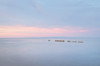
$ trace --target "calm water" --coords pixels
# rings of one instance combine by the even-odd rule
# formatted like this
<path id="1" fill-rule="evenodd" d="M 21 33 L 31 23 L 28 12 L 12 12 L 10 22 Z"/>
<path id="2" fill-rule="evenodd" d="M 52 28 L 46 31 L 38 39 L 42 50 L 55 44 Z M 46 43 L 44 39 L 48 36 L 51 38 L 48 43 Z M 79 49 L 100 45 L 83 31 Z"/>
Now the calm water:
<path id="1" fill-rule="evenodd" d="M 80 38 L 79 39 L 77 38 L 71 38 L 67 39 L 69 38 L 63 39 L 66 41 L 64 42 L 57 42 L 53 41 L 57 38 L 53 39 L 49 39 L 51 40 L 49 43 L 47 37 L 46 39 L 0 39 L 0 66 L 100 66 L 100 39 L 98 38 L 82 38 L 84 39 Z M 80 41 L 78 40 L 83 41 L 85 42 L 83 43 L 68 43 L 67 40 L 68 40 L 75 41 L 73 40 Z"/>

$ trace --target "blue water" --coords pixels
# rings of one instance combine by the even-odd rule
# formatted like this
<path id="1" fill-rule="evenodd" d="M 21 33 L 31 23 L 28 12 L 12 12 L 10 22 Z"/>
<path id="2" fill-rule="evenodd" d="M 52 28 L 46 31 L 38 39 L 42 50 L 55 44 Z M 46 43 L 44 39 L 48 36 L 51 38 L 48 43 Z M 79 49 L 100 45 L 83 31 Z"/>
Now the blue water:
<path id="1" fill-rule="evenodd" d="M 43 38 L 38 39 L 0 39 L 0 66 L 100 66 L 100 38 L 61 38 L 62 39 L 60 40 L 65 40 L 65 42 L 55 42 L 55 40 L 60 39 L 60 38 Z M 68 43 L 67 40 L 76 41 L 84 41 L 84 43 L 71 43 L 73 42 Z M 51 40 L 50 42 L 47 40 Z"/>

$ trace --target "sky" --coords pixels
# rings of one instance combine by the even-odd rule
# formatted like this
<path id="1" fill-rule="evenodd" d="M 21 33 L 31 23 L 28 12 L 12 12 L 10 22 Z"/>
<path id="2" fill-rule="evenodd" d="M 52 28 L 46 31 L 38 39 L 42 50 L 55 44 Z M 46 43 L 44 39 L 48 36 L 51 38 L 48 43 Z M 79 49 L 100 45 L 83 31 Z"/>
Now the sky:
<path id="1" fill-rule="evenodd" d="M 100 37 L 100 0 L 0 0 L 0 38 L 17 37 Z"/>

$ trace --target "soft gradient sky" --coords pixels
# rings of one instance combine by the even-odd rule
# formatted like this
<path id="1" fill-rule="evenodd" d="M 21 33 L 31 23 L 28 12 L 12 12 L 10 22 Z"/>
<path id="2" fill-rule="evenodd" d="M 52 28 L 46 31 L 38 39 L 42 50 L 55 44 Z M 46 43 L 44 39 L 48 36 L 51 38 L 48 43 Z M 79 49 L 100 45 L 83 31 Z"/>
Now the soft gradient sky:
<path id="1" fill-rule="evenodd" d="M 0 38 L 7 37 L 100 37 L 100 0 L 0 0 Z"/>

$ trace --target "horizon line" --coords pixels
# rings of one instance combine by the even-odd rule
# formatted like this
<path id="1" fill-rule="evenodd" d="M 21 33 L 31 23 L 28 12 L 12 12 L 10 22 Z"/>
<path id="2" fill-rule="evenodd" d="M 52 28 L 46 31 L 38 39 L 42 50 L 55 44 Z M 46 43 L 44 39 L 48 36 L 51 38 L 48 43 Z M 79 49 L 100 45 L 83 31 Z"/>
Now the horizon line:
<path id="1" fill-rule="evenodd" d="M 4 37 L 0 38 L 1 39 L 33 39 L 46 38 L 100 38 L 100 37 L 5 37 L 3 38 Z"/>

